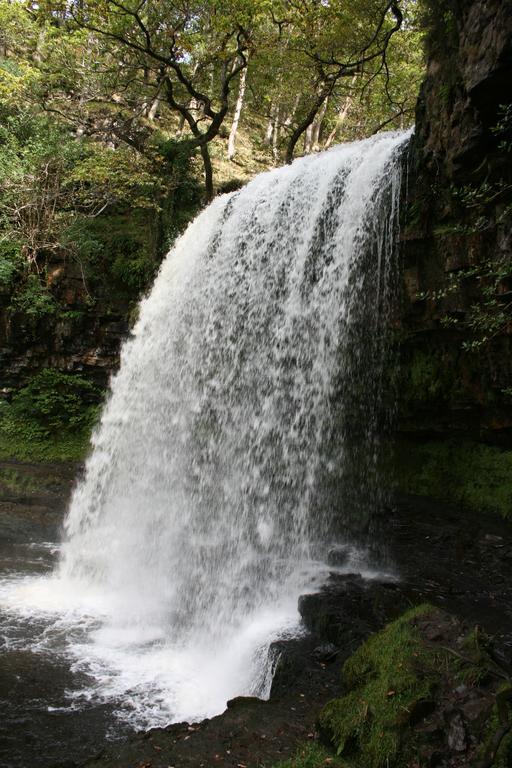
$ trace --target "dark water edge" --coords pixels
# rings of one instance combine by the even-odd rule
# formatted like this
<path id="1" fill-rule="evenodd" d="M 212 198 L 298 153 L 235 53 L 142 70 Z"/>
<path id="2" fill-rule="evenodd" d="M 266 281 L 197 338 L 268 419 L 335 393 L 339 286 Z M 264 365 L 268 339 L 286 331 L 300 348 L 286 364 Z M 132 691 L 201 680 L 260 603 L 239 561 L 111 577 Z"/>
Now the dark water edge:
<path id="1" fill-rule="evenodd" d="M 45 768 L 69 765 L 82 760 L 97 750 L 115 726 L 117 736 L 127 735 L 113 717 L 114 705 L 104 706 L 82 703 L 80 707 L 72 707 L 67 691 L 84 688 L 88 681 L 84 675 L 72 671 L 68 661 L 57 652 L 36 652 L 16 647 L 17 640 L 22 641 L 22 636 L 35 637 L 44 631 L 44 624 L 30 619 L 25 625 L 17 622 L 19 638 L 9 631 L 9 646 L 5 649 L 2 628 L 10 622 L 8 617 L 0 615 L 0 756 L 0 768 Z M 75 479 L 80 470 L 79 464 L 28 464 L 4 460 L 0 465 L 0 579 L 23 569 L 24 575 L 46 574 L 54 565 L 56 551 L 52 544 L 58 543 L 62 520 Z"/>
<path id="2" fill-rule="evenodd" d="M 333 575 L 321 593 L 301 598 L 300 610 L 310 634 L 302 639 L 275 644 L 275 651 L 280 657 L 269 703 L 247 698 L 233 701 L 224 714 L 196 725 L 178 724 L 138 735 L 121 726 L 114 713 L 115 702 L 108 706 L 88 704 L 72 709 L 66 691 L 84 687 L 86 676 L 71 671 L 64 657 L 13 649 L 0 655 L 0 768 L 69 768 L 87 763 L 94 756 L 93 766 L 104 768 L 151 764 L 151 768 L 222 765 L 234 768 L 240 764 L 269 766 L 293 753 L 298 742 L 313 738 L 316 718 L 324 703 L 340 693 L 339 672 L 344 659 L 368 636 L 411 606 L 427 601 L 457 614 L 471 624 L 480 623 L 508 653 L 512 647 L 512 528 L 501 520 L 417 497 L 400 496 L 391 510 L 384 510 L 372 533 L 386 542 L 387 567 L 395 569 L 400 580 L 378 579 L 368 582 L 355 575 Z M 20 561 L 35 574 L 51 569 L 55 555 L 50 548 L 29 546 L 34 543 L 56 541 L 78 465 L 23 465 L 5 461 L 0 464 L 0 567 L 4 573 L 14 570 Z M 337 646 L 336 656 L 326 662 L 317 649 L 326 641 Z"/>

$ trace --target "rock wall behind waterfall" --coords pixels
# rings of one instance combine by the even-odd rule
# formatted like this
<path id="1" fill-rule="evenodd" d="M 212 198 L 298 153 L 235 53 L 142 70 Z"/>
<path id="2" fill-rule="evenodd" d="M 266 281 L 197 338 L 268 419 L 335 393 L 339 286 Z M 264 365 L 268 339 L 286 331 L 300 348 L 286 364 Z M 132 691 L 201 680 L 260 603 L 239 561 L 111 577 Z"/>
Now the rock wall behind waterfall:
<path id="1" fill-rule="evenodd" d="M 511 110 L 512 92 L 512 3 L 508 0 L 461 0 L 457 3 L 431 0 L 428 69 L 417 106 L 416 134 L 410 156 L 409 188 L 403 192 L 408 197 L 402 235 L 404 272 L 403 277 L 401 431 L 422 438 L 457 436 L 511 446 L 512 436 L 512 322 L 496 322 L 494 327 L 484 328 L 500 312 L 511 319 L 512 277 L 512 114 Z"/>
<path id="2" fill-rule="evenodd" d="M 508 0 L 429 0 L 430 12 L 428 50 L 428 69 L 417 106 L 415 139 L 411 147 L 408 185 L 403 190 L 406 200 L 402 228 L 403 297 L 400 336 L 399 436 L 395 458 L 395 475 L 400 491 L 444 499 L 509 518 L 512 510 L 512 190 L 512 3 Z"/>

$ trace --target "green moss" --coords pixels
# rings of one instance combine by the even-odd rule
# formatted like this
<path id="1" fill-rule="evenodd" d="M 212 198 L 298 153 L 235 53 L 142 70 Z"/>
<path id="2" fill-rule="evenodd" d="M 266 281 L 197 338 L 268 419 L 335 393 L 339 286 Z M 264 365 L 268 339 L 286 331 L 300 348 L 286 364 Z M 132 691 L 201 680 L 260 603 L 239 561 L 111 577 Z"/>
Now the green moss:
<path id="1" fill-rule="evenodd" d="M 478 510 L 485 512 L 498 513 L 507 518 L 512 518 L 512 451 L 501 450 L 495 447 L 467 441 L 434 441 L 423 444 L 417 444 L 410 441 L 401 441 L 397 447 L 395 458 L 395 476 L 398 488 L 403 492 L 459 502 Z"/>
<path id="2" fill-rule="evenodd" d="M 311 743 L 303 746 L 298 749 L 295 756 L 292 758 L 274 765 L 273 768 L 323 768 L 326 766 L 333 768 L 343 768 L 344 764 L 323 747 L 315 743 Z"/>
<path id="3" fill-rule="evenodd" d="M 449 237 L 453 235 L 457 235 L 466 232 L 466 229 L 459 223 L 446 223 L 444 224 L 440 224 L 434 227 L 431 233 L 436 237 L 442 238 L 443 237 Z"/>
<path id="4" fill-rule="evenodd" d="M 491 715 L 486 725 L 484 741 L 479 751 L 479 758 L 482 759 L 490 749 L 492 740 L 501 725 L 512 717 L 512 689 L 509 683 L 505 683 L 499 690 L 496 697 L 496 703 L 493 708 Z M 509 768 L 512 764 L 512 730 L 502 740 L 492 763 L 493 768 Z"/>
<path id="5" fill-rule="evenodd" d="M 0 289 L 11 289 L 19 273 L 23 271 L 23 262 L 19 246 L 17 243 L 3 239 L 0 242 Z"/>
<path id="6" fill-rule="evenodd" d="M 56 472 L 49 466 L 45 466 L 44 471 L 40 472 L 31 470 L 31 465 L 18 464 L 10 466 L 7 463 L 0 467 L 0 494 L 10 493 L 20 495 L 45 493 L 61 489 L 63 485 L 63 480 L 58 468 Z"/>
<path id="7" fill-rule="evenodd" d="M 17 471 L 15 468 L 0 468 L 0 488 L 4 488 L 15 493 L 36 491 L 40 489 L 40 485 L 33 477 L 22 472 Z"/>
<path id="8" fill-rule="evenodd" d="M 16 394 L 12 401 L 12 411 L 15 416 L 32 422 L 45 433 L 56 434 L 64 430 L 80 430 L 91 425 L 95 419 L 97 410 L 94 402 L 101 396 L 99 390 L 85 377 L 64 373 L 57 369 L 47 368 L 34 375 L 27 385 Z"/>
<path id="9" fill-rule="evenodd" d="M 322 732 L 327 736 L 339 755 L 347 758 L 350 764 L 359 768 L 379 768 L 399 764 L 399 758 L 407 752 L 406 728 L 414 711 L 421 702 L 431 699 L 438 680 L 434 655 L 425 648 L 418 629 L 415 624 L 415 619 L 431 610 L 430 606 L 421 606 L 408 612 L 364 643 L 345 663 L 342 674 L 347 693 L 343 698 L 329 702 L 320 715 L 319 724 Z"/>
<path id="10" fill-rule="evenodd" d="M 41 318 L 55 315 L 57 311 L 57 305 L 54 298 L 42 282 L 38 275 L 29 273 L 12 298 L 10 307 L 11 311 L 23 314 L 27 320 L 34 322 Z"/>
<path id="11" fill-rule="evenodd" d="M 414 352 L 411 359 L 404 362 L 401 368 L 399 389 L 400 393 L 400 406 L 402 410 L 407 410 L 411 405 L 422 404 L 433 404 L 457 401 L 463 396 L 461 380 L 453 366 L 453 361 L 449 360 L 440 352 L 425 350 Z"/>
<path id="12" fill-rule="evenodd" d="M 106 215 L 99 217 L 88 224 L 88 235 L 91 241 L 95 241 L 99 246 L 85 261 L 87 277 L 96 292 L 104 293 L 105 284 L 109 286 L 105 296 L 109 299 L 121 297 L 135 299 L 145 290 L 152 280 L 159 264 L 156 228 L 146 211 L 134 211 L 129 214 Z"/>
<path id="13" fill-rule="evenodd" d="M 425 353 L 417 353 L 413 359 L 411 364 L 409 373 L 410 377 L 410 385 L 412 397 L 419 400 L 428 400 L 438 396 L 444 391 L 444 385 L 443 368 L 438 359 Z"/>

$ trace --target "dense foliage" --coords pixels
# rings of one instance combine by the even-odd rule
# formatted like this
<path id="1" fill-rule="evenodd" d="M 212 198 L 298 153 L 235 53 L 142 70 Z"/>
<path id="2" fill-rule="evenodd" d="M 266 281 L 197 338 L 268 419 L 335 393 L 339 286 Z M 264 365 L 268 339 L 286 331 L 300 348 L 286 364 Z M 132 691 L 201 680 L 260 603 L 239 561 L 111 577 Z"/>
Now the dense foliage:
<path id="1" fill-rule="evenodd" d="M 52 0 L 42 3 L 0 1 L 0 218 L 4 241 L 15 244 L 26 262 L 42 270 L 54 251 L 83 260 L 94 245 L 88 235 L 88 222 L 104 214 L 133 208 L 160 215 L 191 175 L 202 175 L 207 197 L 213 193 L 214 170 L 222 181 L 254 171 L 241 160 L 227 170 L 222 167 L 228 156 L 235 161 L 237 144 L 246 142 L 262 167 L 331 145 L 333 141 L 364 136 L 384 126 L 399 127 L 410 124 L 422 66 L 417 4 L 408 0 L 401 3 L 366 0 L 360 3 L 277 0 L 165 3 L 148 0 L 122 3 L 115 0 L 92 0 L 78 4 Z M 190 205 L 198 203 L 195 190 Z"/>
<path id="2" fill-rule="evenodd" d="M 82 458 L 88 444 L 90 429 L 96 418 L 98 408 L 96 404 L 99 394 L 95 386 L 84 377 L 63 373 L 55 369 L 44 369 L 33 377 L 27 386 L 19 390 L 13 398 L 11 403 L 0 401 L 0 457 L 8 457 L 15 456 L 22 459 L 51 460 Z"/>
<path id="3" fill-rule="evenodd" d="M 409 126 L 423 67 L 418 3 L 414 0 L 366 0 L 354 4 L 345 0 L 192 0 L 162 3 L 157 0 L 47 0 L 43 2 L 0 0 L 0 302 L 7 335 L 33 345 L 43 338 L 59 338 L 59 328 L 72 323 L 77 335 L 91 317 L 133 318 L 138 299 L 150 283 L 169 244 L 213 192 L 234 189 L 253 174 L 302 154 L 324 149 L 339 141 L 363 137 L 379 129 Z M 16 387 L 30 383 L 23 374 Z"/>

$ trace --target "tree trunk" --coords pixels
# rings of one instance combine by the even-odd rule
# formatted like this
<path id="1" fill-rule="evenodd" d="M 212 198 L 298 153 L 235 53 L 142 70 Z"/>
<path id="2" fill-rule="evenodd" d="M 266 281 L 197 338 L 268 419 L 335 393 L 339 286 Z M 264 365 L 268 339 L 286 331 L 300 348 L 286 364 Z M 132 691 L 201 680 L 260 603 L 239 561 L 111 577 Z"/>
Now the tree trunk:
<path id="1" fill-rule="evenodd" d="M 35 63 L 39 65 L 42 63 L 42 59 L 41 50 L 44 44 L 46 36 L 46 27 L 41 27 L 38 34 L 37 41 L 35 49 L 33 53 L 33 59 Z"/>
<path id="2" fill-rule="evenodd" d="M 228 146 L 228 160 L 233 160 L 236 150 L 236 139 L 239 122 L 243 106 L 245 93 L 247 70 L 247 66 L 245 66 L 240 73 L 239 91 L 235 109 L 233 121 L 229 135 Z"/>
<path id="3" fill-rule="evenodd" d="M 335 125 L 328 137 L 324 145 L 324 148 L 327 149 L 330 147 L 335 139 L 338 132 L 341 127 L 347 116 L 352 103 L 352 97 L 348 96 L 345 101 L 343 107 L 338 114 L 336 120 Z"/>
<path id="4" fill-rule="evenodd" d="M 318 95 L 314 104 L 304 119 L 295 129 L 292 133 L 289 139 L 286 150 L 286 161 L 288 164 L 292 162 L 296 145 L 300 138 L 313 122 L 328 95 L 328 92 L 322 91 Z"/>
<path id="5" fill-rule="evenodd" d="M 328 149 L 331 145 L 336 137 L 338 131 L 345 120 L 352 105 L 353 97 L 349 94 L 346 98 L 341 108 L 338 113 L 335 124 L 324 145 L 324 149 Z M 351 81 L 351 87 L 355 84 L 357 76 L 355 74 Z"/>
<path id="6" fill-rule="evenodd" d="M 299 105 L 300 99 L 300 94 L 298 94 L 295 99 L 294 104 L 291 109 L 283 123 L 283 127 L 288 128 L 292 122 Z"/>
<path id="7" fill-rule="evenodd" d="M 312 129 L 312 144 L 311 149 L 315 152 L 319 151 L 320 147 L 320 138 L 322 126 L 326 113 L 329 99 L 326 98 L 314 122 L 311 127 Z"/>
<path id="8" fill-rule="evenodd" d="M 154 121 L 158 112 L 161 101 L 160 95 L 156 95 L 152 103 L 148 113 L 148 121 Z"/>
<path id="9" fill-rule="evenodd" d="M 200 149 L 203 162 L 205 178 L 205 201 L 210 202 L 213 198 L 214 194 L 213 179 L 213 170 L 211 160 L 209 153 L 208 144 L 201 144 Z"/>
<path id="10" fill-rule="evenodd" d="M 310 154 L 312 146 L 313 124 L 310 124 L 307 128 L 304 135 L 304 144 L 303 148 L 304 154 Z"/>
<path id="11" fill-rule="evenodd" d="M 184 115 L 181 115 L 179 121 L 178 128 L 176 134 L 176 138 L 181 139 L 184 133 L 186 125 L 186 121 Z M 189 101 L 187 105 L 187 111 L 192 112 L 197 109 L 199 106 L 195 98 L 192 97 Z M 199 65 L 197 61 L 194 65 L 192 73 L 192 80 L 197 73 Z"/>
<path id="12" fill-rule="evenodd" d="M 280 116 L 280 107 L 281 106 L 277 105 L 275 111 L 272 139 L 272 152 L 274 164 L 277 164 L 279 155 L 278 142 L 279 142 L 280 128 L 279 124 Z"/>
<path id="13" fill-rule="evenodd" d="M 185 127 L 185 118 L 182 114 L 179 119 L 178 128 L 176 134 L 176 138 L 182 138 Z"/>
<path id="14" fill-rule="evenodd" d="M 176 138 L 181 139 L 184 134 L 186 126 L 186 121 L 183 115 L 180 118 L 178 127 L 176 135 Z M 199 106 L 195 98 L 191 98 L 187 105 L 187 110 L 190 112 L 199 111 Z"/>
<path id="15" fill-rule="evenodd" d="M 272 142 L 274 128 L 275 106 L 274 102 L 272 102 L 270 110 L 270 115 L 269 117 L 265 134 L 264 143 L 270 146 Z"/>

